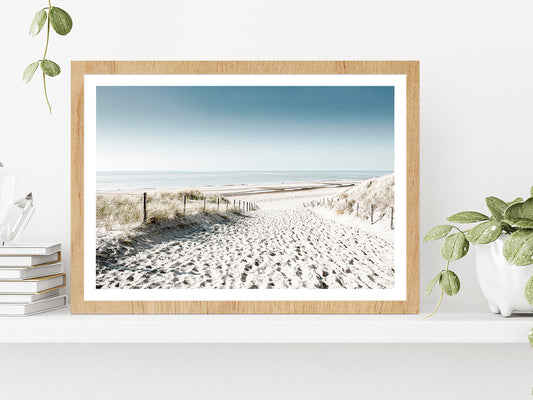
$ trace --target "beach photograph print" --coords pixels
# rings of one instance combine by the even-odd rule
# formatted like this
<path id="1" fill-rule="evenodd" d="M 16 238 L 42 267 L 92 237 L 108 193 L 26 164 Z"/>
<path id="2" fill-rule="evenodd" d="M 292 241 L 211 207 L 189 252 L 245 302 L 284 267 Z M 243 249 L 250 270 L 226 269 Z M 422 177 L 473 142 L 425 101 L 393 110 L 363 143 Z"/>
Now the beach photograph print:
<path id="1" fill-rule="evenodd" d="M 405 298 L 405 259 L 398 262 L 397 239 L 398 226 L 405 226 L 405 205 L 396 201 L 402 190 L 398 188 L 396 165 L 403 165 L 394 146 L 399 137 L 395 124 L 395 85 L 116 85 L 95 85 L 95 135 L 93 139 L 94 161 L 91 184 L 94 218 L 94 276 L 89 276 L 92 288 L 100 299 L 339 299 L 378 299 Z"/>

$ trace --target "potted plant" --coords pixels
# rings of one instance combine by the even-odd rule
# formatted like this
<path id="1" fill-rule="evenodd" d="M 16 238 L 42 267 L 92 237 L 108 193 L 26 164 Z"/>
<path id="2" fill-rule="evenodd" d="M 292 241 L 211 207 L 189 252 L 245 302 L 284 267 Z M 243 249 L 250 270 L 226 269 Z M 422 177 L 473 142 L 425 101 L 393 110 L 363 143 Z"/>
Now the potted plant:
<path id="1" fill-rule="evenodd" d="M 441 254 L 447 265 L 427 284 L 426 291 L 428 296 L 438 282 L 441 290 L 441 295 L 435 310 L 425 318 L 432 316 L 439 307 L 444 295 L 453 296 L 460 291 L 460 279 L 449 267 L 451 262 L 466 256 L 471 245 L 475 245 L 476 261 L 476 268 L 480 286 L 492 312 L 499 313 L 506 317 L 517 311 L 533 311 L 533 186 L 529 198 L 525 200 L 520 197 L 508 203 L 494 196 L 485 198 L 491 217 L 475 211 L 466 211 L 457 213 L 446 219 L 453 224 L 439 225 L 431 229 L 425 237 L 424 242 L 442 239 Z M 458 227 L 454 224 L 477 224 L 467 229 Z"/>

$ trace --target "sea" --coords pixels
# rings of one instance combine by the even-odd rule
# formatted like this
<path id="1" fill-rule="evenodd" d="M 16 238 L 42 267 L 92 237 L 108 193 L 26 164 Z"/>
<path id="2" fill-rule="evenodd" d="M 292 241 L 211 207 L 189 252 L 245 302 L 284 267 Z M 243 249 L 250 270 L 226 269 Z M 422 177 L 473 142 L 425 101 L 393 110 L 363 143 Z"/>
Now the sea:
<path id="1" fill-rule="evenodd" d="M 153 189 L 185 188 L 191 188 L 215 186 L 245 185 L 305 182 L 327 182 L 368 179 L 392 173 L 392 171 L 298 171 L 293 170 L 289 171 L 96 171 L 96 187 L 97 191 Z"/>

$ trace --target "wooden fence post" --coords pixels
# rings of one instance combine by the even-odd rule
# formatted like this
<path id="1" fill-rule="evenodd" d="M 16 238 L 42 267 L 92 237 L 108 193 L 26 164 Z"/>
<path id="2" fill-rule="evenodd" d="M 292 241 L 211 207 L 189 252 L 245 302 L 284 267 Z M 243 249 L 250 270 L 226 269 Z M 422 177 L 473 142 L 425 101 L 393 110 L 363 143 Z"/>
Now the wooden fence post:
<path id="1" fill-rule="evenodd" d="M 143 194 L 143 222 L 146 222 L 147 220 L 147 194 L 145 191 Z"/>
<path id="2" fill-rule="evenodd" d="M 391 230 L 394 229 L 394 207 L 391 207 Z"/>
<path id="3" fill-rule="evenodd" d="M 241 200 L 238 200 L 238 209 L 240 213 L 241 210 Z"/>
<path id="4" fill-rule="evenodd" d="M 220 209 L 220 198 L 217 198 L 217 211 L 221 210 Z"/>
<path id="5" fill-rule="evenodd" d="M 356 215 L 358 218 L 359 214 L 359 202 L 357 202 L 356 211 Z"/>
<path id="6" fill-rule="evenodd" d="M 185 216 L 186 213 L 186 207 L 187 197 L 188 196 L 184 195 L 183 202 L 183 212 Z"/>
<path id="7" fill-rule="evenodd" d="M 374 205 L 371 205 L 371 224 L 373 224 L 373 217 L 374 209 Z"/>
<path id="8" fill-rule="evenodd" d="M 228 212 L 228 208 L 229 202 L 230 201 L 226 200 L 226 212 Z"/>

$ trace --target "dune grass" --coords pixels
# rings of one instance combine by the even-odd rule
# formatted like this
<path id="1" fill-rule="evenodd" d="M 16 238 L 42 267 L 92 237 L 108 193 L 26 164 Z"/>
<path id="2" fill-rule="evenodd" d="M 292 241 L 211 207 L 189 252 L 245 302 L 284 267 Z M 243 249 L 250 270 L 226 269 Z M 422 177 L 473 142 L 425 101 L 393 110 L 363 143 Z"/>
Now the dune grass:
<path id="1" fill-rule="evenodd" d="M 182 217 L 203 212 L 207 213 L 220 211 L 225 213 L 227 199 L 215 194 L 207 195 L 195 189 L 189 189 L 175 192 L 170 191 L 147 193 L 147 218 L 146 223 L 155 223 Z M 131 228 L 142 224 L 144 215 L 143 206 L 143 194 L 99 193 L 96 197 L 96 215 L 97 227 L 104 228 L 108 230 L 118 229 L 122 230 Z M 228 203 L 228 211 L 233 211 L 233 207 Z M 187 200 L 184 205 L 185 195 Z"/>
<path id="2" fill-rule="evenodd" d="M 366 180 L 345 191 L 335 198 L 325 200 L 325 206 L 334 210 L 336 214 L 343 215 L 343 214 L 352 215 L 366 220 L 370 219 L 372 211 L 371 205 L 373 208 L 374 221 L 383 218 L 391 213 L 391 208 L 394 207 L 394 174 Z"/>

